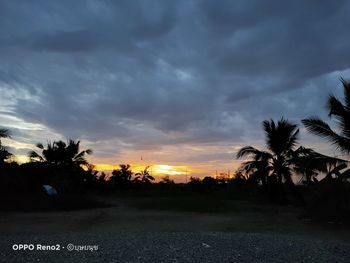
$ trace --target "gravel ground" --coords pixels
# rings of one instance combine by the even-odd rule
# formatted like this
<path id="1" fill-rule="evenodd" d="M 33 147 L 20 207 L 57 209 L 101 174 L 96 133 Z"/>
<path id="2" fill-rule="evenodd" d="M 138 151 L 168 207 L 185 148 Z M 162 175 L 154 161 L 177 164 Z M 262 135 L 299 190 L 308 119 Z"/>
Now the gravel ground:
<path id="1" fill-rule="evenodd" d="M 241 233 L 206 232 L 202 233 L 176 232 L 121 232 L 117 234 L 109 232 L 92 235 L 73 232 L 63 234 L 45 235 L 8 236 L 0 240 L 1 249 L 0 256 L 0 262 L 111 262 L 219 262 L 350 262 L 350 244 L 346 243 L 315 240 L 308 238 L 295 237 L 288 235 Z M 67 246 L 71 242 L 77 250 L 79 245 L 97 245 L 99 250 L 91 251 L 68 251 Z M 12 245 L 20 243 L 34 244 L 34 251 L 13 251 Z M 36 244 L 51 245 L 60 244 L 60 251 L 36 251 Z"/>

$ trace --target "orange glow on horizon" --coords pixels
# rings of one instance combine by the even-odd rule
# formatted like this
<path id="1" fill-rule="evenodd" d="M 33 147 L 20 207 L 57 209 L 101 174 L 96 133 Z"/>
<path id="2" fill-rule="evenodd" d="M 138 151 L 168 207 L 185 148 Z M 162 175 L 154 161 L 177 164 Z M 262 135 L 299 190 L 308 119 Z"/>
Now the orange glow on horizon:
<path id="1" fill-rule="evenodd" d="M 154 165 L 150 165 L 149 170 L 152 174 L 156 176 L 167 175 L 183 175 L 187 173 L 190 174 L 193 170 L 186 166 L 173 165 L 161 164 L 156 164 Z M 100 171 L 111 171 L 117 169 L 119 169 L 119 165 L 115 165 L 100 163 L 94 164 L 95 166 L 95 170 Z M 134 172 L 138 172 L 143 170 L 147 167 L 144 165 L 138 164 L 134 164 L 130 166 L 132 167 L 131 168 Z"/>
<path id="2" fill-rule="evenodd" d="M 197 162 L 192 161 L 186 162 L 187 157 L 191 160 L 192 157 L 207 152 L 222 154 L 232 155 L 238 146 L 232 147 L 228 149 L 226 144 L 207 144 L 203 145 L 189 144 L 187 145 L 178 145 L 164 146 L 161 150 L 145 152 L 143 151 L 131 151 L 125 150 L 120 153 L 120 156 L 101 158 L 97 156 L 86 156 L 89 163 L 95 165 L 94 169 L 100 172 L 105 171 L 108 175 L 114 170 L 119 169 L 119 163 L 130 164 L 133 172 L 136 173 L 144 170 L 146 166 L 150 166 L 148 171 L 157 179 L 168 176 L 177 182 L 186 182 L 192 177 L 204 178 L 206 176 L 219 176 L 223 173 L 233 175 L 234 171 L 240 166 L 242 160 L 228 160 L 227 158 L 223 160 L 218 159 L 208 160 L 205 157 L 202 162 L 199 157 Z M 13 139 L 8 139 L 4 138 L 4 144 L 13 148 L 19 153 L 15 155 L 14 160 L 21 164 L 30 161 L 26 153 L 33 149 L 39 151 L 35 146 L 27 142 L 17 141 Z M 176 154 L 181 151 L 181 161 L 177 161 Z M 92 148 L 96 147 L 88 144 L 85 148 Z"/>
<path id="3" fill-rule="evenodd" d="M 99 164 L 92 164 L 94 165 L 94 169 L 98 171 L 111 171 L 119 168 L 119 166 L 117 165 L 106 164 L 102 163 L 97 163 Z"/>

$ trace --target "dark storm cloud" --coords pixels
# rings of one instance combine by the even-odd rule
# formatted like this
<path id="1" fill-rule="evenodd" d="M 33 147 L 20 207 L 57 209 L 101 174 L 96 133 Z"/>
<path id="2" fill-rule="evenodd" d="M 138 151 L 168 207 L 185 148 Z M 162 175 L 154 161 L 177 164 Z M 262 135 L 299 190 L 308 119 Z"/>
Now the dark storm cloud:
<path id="1" fill-rule="evenodd" d="M 93 50 L 97 48 L 99 43 L 95 40 L 99 35 L 94 35 L 87 31 L 83 30 L 78 30 L 74 31 L 60 31 L 49 34 L 41 34 L 30 43 L 33 48 L 39 51 L 42 50 L 62 52 L 89 51 Z"/>
<path id="2" fill-rule="evenodd" d="M 261 138 L 260 124 L 263 119 L 284 117 L 297 121 L 306 116 L 321 113 L 326 96 L 337 84 L 338 78 L 350 76 L 346 70 L 350 67 L 349 6 L 348 1 L 306 1 L 281 2 L 276 1 L 38 1 L 3 1 L 0 5 L 0 81 L 2 90 L 17 89 L 17 97 L 12 101 L 16 116 L 28 122 L 41 124 L 66 137 L 81 138 L 92 141 L 112 141 L 116 139 L 132 147 L 148 148 L 179 143 L 202 143 L 209 142 L 246 143 Z M 24 91 L 29 92 L 27 96 L 19 96 Z M 113 149 L 106 143 L 107 152 Z"/>

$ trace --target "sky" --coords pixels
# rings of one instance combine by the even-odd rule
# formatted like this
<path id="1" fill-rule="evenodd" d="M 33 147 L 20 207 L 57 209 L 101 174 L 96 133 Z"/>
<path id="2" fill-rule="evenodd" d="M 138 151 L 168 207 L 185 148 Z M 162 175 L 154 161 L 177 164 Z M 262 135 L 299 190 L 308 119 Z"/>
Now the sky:
<path id="1" fill-rule="evenodd" d="M 299 125 L 302 144 L 327 154 L 335 154 L 333 148 L 318 138 L 305 132 L 300 119 L 316 115 L 329 122 L 325 107 L 327 96 L 331 93 L 341 96 L 342 89 L 339 77 L 350 78 L 350 34 L 349 1 L 249 1 L 245 0 L 195 1 L 187 0 L 119 1 L 69 1 L 34 1 L 0 0 L 0 126 L 11 130 L 12 139 L 4 141 L 21 160 L 39 142 L 73 139 L 81 141 L 82 149 L 93 148 L 94 154 L 88 159 L 101 170 L 109 170 L 121 163 L 129 163 L 137 167 L 152 165 L 154 173 L 170 175 L 181 181 L 185 175 L 201 176 L 224 172 L 233 172 L 241 162 L 235 159 L 235 154 L 240 147 L 247 145 L 264 148 L 264 136 L 261 126 L 263 120 L 285 118 Z"/>

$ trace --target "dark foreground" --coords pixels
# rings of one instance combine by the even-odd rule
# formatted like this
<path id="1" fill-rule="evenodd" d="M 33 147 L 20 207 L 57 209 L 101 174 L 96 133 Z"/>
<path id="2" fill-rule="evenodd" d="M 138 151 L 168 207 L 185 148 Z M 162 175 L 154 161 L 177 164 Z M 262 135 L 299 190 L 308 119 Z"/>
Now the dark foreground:
<path id="1" fill-rule="evenodd" d="M 209 232 L 204 233 L 170 232 L 149 233 L 141 232 L 123 232 L 119 233 L 103 233 L 96 235 L 69 233 L 57 235 L 39 235 L 23 238 L 19 236 L 1 240 L 1 262 L 131 262 L 259 262 L 349 262 L 350 254 L 350 245 L 338 242 L 317 241 L 310 239 L 303 239 L 284 235 L 242 233 L 231 233 Z M 14 252 L 8 244 L 22 242 L 47 244 L 49 239 L 51 244 L 61 244 L 61 251 L 40 251 Z M 67 251 L 67 242 L 77 245 L 98 245 L 98 251 Z"/>
<path id="2" fill-rule="evenodd" d="M 222 213 L 203 213 L 183 211 L 164 211 L 144 209 L 140 209 L 134 200 L 120 200 L 114 201 L 114 207 L 87 210 L 64 212 L 29 212 L 25 213 L 0 212 L 0 262 L 153 262 L 340 262 L 350 262 L 350 239 L 349 230 L 340 225 L 328 224 L 320 224 L 299 220 L 296 212 L 292 209 L 278 209 L 265 207 L 260 210 L 254 208 L 247 212 L 247 207 L 242 211 Z M 18 244 L 34 244 L 33 251 L 14 251 L 12 246 Z M 60 251 L 37 251 L 37 245 L 50 245 Z"/>

